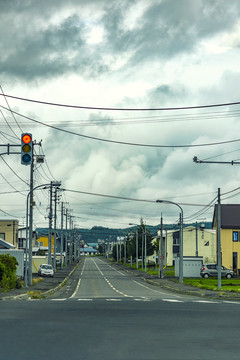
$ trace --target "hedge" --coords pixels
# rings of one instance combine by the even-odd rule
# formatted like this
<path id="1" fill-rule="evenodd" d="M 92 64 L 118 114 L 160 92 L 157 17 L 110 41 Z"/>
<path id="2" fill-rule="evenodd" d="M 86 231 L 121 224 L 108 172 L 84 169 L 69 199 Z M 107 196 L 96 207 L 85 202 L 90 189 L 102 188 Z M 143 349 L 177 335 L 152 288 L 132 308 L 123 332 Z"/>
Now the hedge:
<path id="1" fill-rule="evenodd" d="M 19 282 L 17 278 L 16 273 L 18 263 L 15 257 L 11 256 L 8 254 L 3 254 L 1 255 L 0 256 L 0 286 L 1 290 L 6 291 L 19 287 Z"/>

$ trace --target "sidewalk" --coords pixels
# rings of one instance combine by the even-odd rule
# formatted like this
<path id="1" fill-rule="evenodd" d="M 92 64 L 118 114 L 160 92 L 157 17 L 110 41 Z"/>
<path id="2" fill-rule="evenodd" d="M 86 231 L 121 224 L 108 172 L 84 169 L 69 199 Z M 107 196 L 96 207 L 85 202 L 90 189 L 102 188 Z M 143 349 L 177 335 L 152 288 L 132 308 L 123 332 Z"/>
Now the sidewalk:
<path id="1" fill-rule="evenodd" d="M 26 288 L 24 287 L 20 289 L 13 289 L 7 292 L 0 292 L 0 300 L 6 300 L 27 299 L 33 297 L 33 296 L 46 297 L 51 293 L 55 291 L 65 283 L 78 265 L 79 263 L 76 261 L 69 265 L 65 268 L 61 269 L 57 269 L 53 278 L 47 277 L 42 277 L 42 280 Z M 35 274 L 33 274 L 33 281 L 40 278 Z"/>

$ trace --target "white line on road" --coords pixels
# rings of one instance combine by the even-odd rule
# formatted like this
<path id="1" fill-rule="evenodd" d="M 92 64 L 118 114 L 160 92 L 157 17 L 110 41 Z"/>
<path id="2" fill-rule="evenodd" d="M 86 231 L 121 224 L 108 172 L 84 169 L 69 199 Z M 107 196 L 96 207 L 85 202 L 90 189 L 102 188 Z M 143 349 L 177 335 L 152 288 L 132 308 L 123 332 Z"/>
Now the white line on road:
<path id="1" fill-rule="evenodd" d="M 74 292 L 70 297 L 71 298 L 75 297 L 75 296 L 78 291 L 81 281 L 81 278 L 80 280 L 79 278 L 78 283 Z"/>
<path id="2" fill-rule="evenodd" d="M 240 303 L 240 302 L 234 301 L 223 301 L 223 303 L 234 304 L 235 304 L 239 305 Z"/>
<path id="3" fill-rule="evenodd" d="M 162 301 L 171 302 L 179 302 L 177 303 L 185 302 L 183 300 L 173 299 L 162 299 Z"/>
<path id="4" fill-rule="evenodd" d="M 79 298 L 76 300 L 81 301 L 93 301 L 93 299 L 91 298 Z"/>
<path id="5" fill-rule="evenodd" d="M 166 296 L 166 292 L 161 291 L 153 289 L 147 286 L 140 283 L 135 280 L 131 280 L 134 282 L 140 286 L 141 286 L 147 289 L 152 291 L 153 292 L 160 294 L 165 294 Z M 175 297 L 180 298 L 181 296 L 173 294 L 171 296 Z"/>
<path id="6" fill-rule="evenodd" d="M 207 303 L 214 304 L 221 303 L 217 301 L 205 300 L 193 300 L 193 302 L 200 303 Z"/>

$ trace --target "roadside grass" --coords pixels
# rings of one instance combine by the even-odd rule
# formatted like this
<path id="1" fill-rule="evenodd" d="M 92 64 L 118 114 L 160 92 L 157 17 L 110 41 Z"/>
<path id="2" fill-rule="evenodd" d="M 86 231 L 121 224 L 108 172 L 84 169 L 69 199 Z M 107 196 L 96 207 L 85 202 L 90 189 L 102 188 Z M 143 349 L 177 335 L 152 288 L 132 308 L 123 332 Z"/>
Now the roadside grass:
<path id="1" fill-rule="evenodd" d="M 156 266 L 148 266 L 147 269 L 147 273 L 151 275 L 159 275 L 159 268 Z M 164 275 L 167 276 L 174 276 L 175 272 L 174 270 L 174 266 L 168 266 L 166 270 L 164 267 Z M 136 269 L 136 264 L 134 263 L 131 267 L 131 264 L 130 263 L 126 263 L 126 266 L 133 269 Z M 145 265 L 143 268 L 141 263 L 139 263 L 138 268 L 138 270 L 146 272 L 145 271 Z"/>
<path id="2" fill-rule="evenodd" d="M 218 278 L 210 278 L 206 279 L 202 278 L 184 278 L 184 283 L 187 285 L 197 287 L 201 289 L 204 289 L 218 291 Z M 221 288 L 219 291 L 223 291 L 230 292 L 240 293 L 240 278 L 234 278 L 228 279 L 222 278 L 221 283 Z M 175 274 L 174 266 L 167 266 L 167 272 L 165 268 L 164 271 L 164 276 L 167 277 L 171 277 L 173 281 L 178 281 L 178 278 L 173 278 Z M 159 275 L 159 270 L 156 266 L 156 268 L 152 268 L 148 267 L 147 269 L 147 273 L 153 275 Z M 130 263 L 127 263 L 126 266 L 131 268 L 136 269 L 136 264 L 131 265 Z M 145 271 L 145 267 L 141 268 L 143 267 L 139 263 L 138 270 L 143 271 Z"/>
<path id="3" fill-rule="evenodd" d="M 218 279 L 216 278 L 210 278 L 206 279 L 200 278 L 184 278 L 184 283 L 188 285 L 193 286 L 200 288 L 217 291 L 218 289 Z M 240 280 L 239 278 L 235 278 L 227 279 L 222 278 L 221 283 L 221 289 L 218 291 L 238 292 L 239 294 L 240 290 Z"/>

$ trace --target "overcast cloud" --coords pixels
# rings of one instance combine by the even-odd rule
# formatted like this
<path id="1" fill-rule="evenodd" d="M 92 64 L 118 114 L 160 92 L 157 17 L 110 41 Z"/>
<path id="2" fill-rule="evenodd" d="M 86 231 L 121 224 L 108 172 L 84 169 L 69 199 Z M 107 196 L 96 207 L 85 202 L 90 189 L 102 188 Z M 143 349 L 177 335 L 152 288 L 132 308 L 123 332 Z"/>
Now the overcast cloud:
<path id="1" fill-rule="evenodd" d="M 190 106 L 239 102 L 239 88 L 240 2 L 219 0 L 148 0 L 132 1 L 76 0 L 34 1 L 0 0 L 0 84 L 5 94 L 18 97 L 62 104 L 68 104 L 101 108 L 178 108 Z M 217 189 L 221 188 L 223 203 L 239 203 L 238 187 L 239 165 L 197 164 L 192 161 L 193 157 L 215 161 L 231 161 L 240 159 L 240 141 L 229 142 L 239 139 L 239 105 L 203 109 L 164 111 L 111 111 L 58 107 L 23 101 L 8 97 L 7 100 L 12 110 L 27 117 L 23 117 L 1 108 L 0 133 L 0 144 L 20 144 L 20 132 L 31 132 L 36 142 L 42 144 L 35 146 L 36 153 L 44 153 L 46 162 L 42 165 L 37 165 L 34 174 L 34 185 L 45 184 L 56 179 L 62 181 L 62 188 L 89 193 L 94 195 L 65 191 L 61 199 L 71 211 L 76 226 L 85 227 L 99 226 L 118 227 L 127 227 L 130 222 L 138 224 L 141 217 L 149 224 L 157 224 L 162 212 L 165 222 L 177 221 L 179 209 L 175 206 L 155 204 L 155 199 L 165 199 L 182 205 L 186 222 L 212 219 L 213 208 L 203 211 L 205 205 L 216 202 Z M 27 186 L 29 179 L 29 167 L 20 165 L 20 155 L 4 155 L 0 160 L 0 218 L 17 217 L 22 225 L 25 221 Z M 47 190 L 37 190 L 35 198 L 34 222 L 36 226 L 48 226 L 48 207 L 49 195 Z M 154 203 L 125 200 L 126 198 L 150 200 Z M 0 96 L 0 106 L 8 107 L 5 98 Z M 192 147 L 222 142 L 226 144 Z M 95 194 L 110 195 L 114 197 L 102 197 Z"/>

